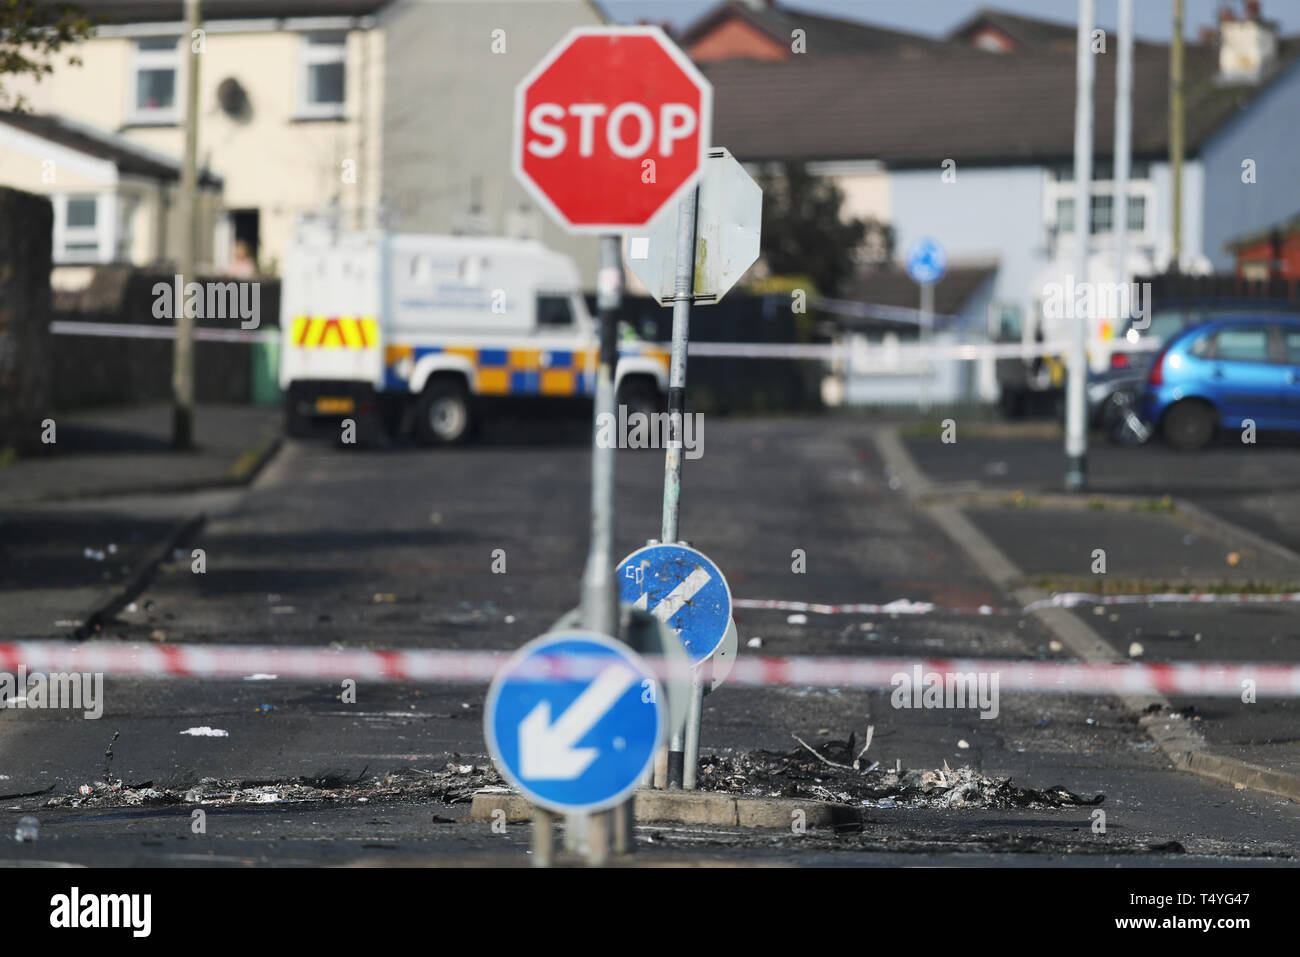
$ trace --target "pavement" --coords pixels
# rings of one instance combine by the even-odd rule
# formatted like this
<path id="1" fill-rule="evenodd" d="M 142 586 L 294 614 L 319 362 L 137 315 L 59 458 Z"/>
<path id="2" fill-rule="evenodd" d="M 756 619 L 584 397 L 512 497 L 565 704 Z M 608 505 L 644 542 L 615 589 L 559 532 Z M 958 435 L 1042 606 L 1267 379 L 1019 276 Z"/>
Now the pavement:
<path id="1" fill-rule="evenodd" d="M 0 634 L 13 640 L 91 634 L 103 615 L 130 601 L 156 563 L 170 558 L 184 531 L 203 520 L 201 507 L 179 512 L 169 504 L 159 509 L 139 500 L 171 493 L 238 486 L 248 481 L 279 447 L 280 410 L 247 406 L 200 406 L 195 413 L 195 449 L 180 453 L 170 450 L 171 407 L 153 404 L 58 416 L 54 443 L 41 452 L 0 465 Z"/>
<path id="2" fill-rule="evenodd" d="M 964 436 L 959 425 L 956 443 L 945 443 L 926 429 L 905 430 L 899 448 L 928 485 L 926 499 L 959 505 L 963 514 L 1019 574 L 1009 587 L 1037 587 L 1047 592 L 1077 591 L 1111 595 L 1190 592 L 1203 596 L 1196 604 L 1082 605 L 1070 613 L 1102 639 L 1118 658 L 1151 662 L 1300 662 L 1300 635 L 1293 602 L 1267 601 L 1269 593 L 1300 592 L 1300 565 L 1294 493 L 1300 450 L 1282 440 L 1254 446 L 1221 442 L 1201 453 L 1181 453 L 1158 444 L 1133 449 L 1097 444 L 1089 450 L 1089 493 L 1071 498 L 1058 493 L 1064 458 L 1060 441 L 1031 426 L 1018 436 L 1014 427 L 974 427 Z M 1270 770 L 1274 786 L 1300 800 L 1300 711 L 1295 700 L 1178 697 L 1169 700 L 1173 709 L 1189 718 L 1212 754 Z M 1263 603 L 1227 604 L 1224 594 L 1257 594 Z M 1105 570 L 1096 571 L 1097 550 L 1104 552 Z"/>
<path id="3" fill-rule="evenodd" d="M 483 687 L 394 683 L 361 686 L 353 703 L 333 683 L 267 681 L 107 678 L 104 717 L 92 722 L 60 710 L 0 711 L 0 828 L 26 813 L 41 818 L 36 844 L 0 843 L 0 860 L 123 864 L 524 863 L 528 828 L 513 824 L 500 833 L 468 816 L 474 789 L 496 781 L 482 738 Z M 171 561 L 157 562 L 135 599 L 102 621 L 96 641 L 512 649 L 541 633 L 575 604 L 586 547 L 590 453 L 579 431 L 533 423 L 465 448 L 430 451 L 402 443 L 368 450 L 289 440 L 248 485 L 103 498 L 94 507 L 163 525 L 206 514 Z M 1034 790 L 1061 786 L 1090 800 L 1103 794 L 1104 830 L 1091 807 L 886 806 L 866 808 L 856 829 L 810 828 L 806 834 L 720 825 L 646 822 L 637 827 L 638 863 L 953 864 L 1058 865 L 1064 861 L 1146 864 L 1273 864 L 1292 860 L 1300 835 L 1298 804 L 1284 797 L 1179 771 L 1123 701 L 1109 696 L 1004 694 L 996 720 L 965 709 L 896 709 L 887 690 L 724 687 L 706 699 L 702 735 L 704 760 L 742 762 L 758 749 L 798 754 L 794 734 L 818 748 L 874 730 L 869 756 L 887 769 L 969 768 Z M 737 598 L 843 603 L 933 602 L 933 616 L 796 614 L 738 610 L 742 653 L 1000 657 L 1067 660 L 1071 655 L 1039 615 L 980 615 L 979 606 L 1013 607 L 1017 583 L 996 581 L 954 543 L 926 507 L 906 494 L 866 419 L 709 420 L 704 457 L 686 464 L 681 519 L 684 536 L 720 563 Z M 618 453 L 616 553 L 629 553 L 658 531 L 662 472 L 660 452 Z M 1291 766 L 1280 714 L 1220 706 L 1226 713 L 1197 712 L 1209 740 L 1256 760 Z M 1039 522 L 992 534 L 1031 571 L 1083 576 L 1070 540 L 1051 566 L 1033 568 Z M 1136 575 L 1152 559 L 1152 528 L 1116 522 L 1112 574 Z M 1144 629 L 1150 657 L 1201 644 L 1219 653 L 1228 640 L 1175 637 L 1126 608 L 1114 627 Z M 1201 542 L 1159 566 L 1164 574 L 1228 574 L 1208 565 L 1227 552 Z M 1295 631 L 1276 625 L 1240 630 L 1242 655 L 1285 645 Z M 22 620 L 23 594 L 0 592 L 4 620 Z M 1245 571 L 1282 575 L 1274 559 L 1244 553 Z M 75 587 L 65 608 L 46 605 L 42 614 L 75 617 Z M 23 637 L 48 637 L 59 629 L 33 621 Z M 79 541 L 53 556 L 66 562 L 80 555 Z M 201 574 L 187 558 L 195 547 L 207 557 Z M 194 810 L 206 811 L 206 832 L 193 832 Z M 497 548 L 507 555 L 504 574 L 491 570 Z M 796 548 L 807 557 L 803 574 L 791 560 Z M 207 726 L 223 736 L 185 734 Z"/>

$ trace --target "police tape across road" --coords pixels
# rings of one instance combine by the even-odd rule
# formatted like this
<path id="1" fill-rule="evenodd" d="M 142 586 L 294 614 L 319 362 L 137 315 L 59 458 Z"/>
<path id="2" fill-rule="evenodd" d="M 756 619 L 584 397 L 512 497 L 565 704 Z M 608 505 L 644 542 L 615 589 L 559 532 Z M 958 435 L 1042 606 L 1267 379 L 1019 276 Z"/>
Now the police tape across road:
<path id="1" fill-rule="evenodd" d="M 891 688 L 915 675 L 967 676 L 996 675 L 1001 691 L 1082 694 L 1175 694 L 1240 698 L 1247 690 L 1257 697 L 1300 697 L 1300 664 L 1224 663 L 1084 663 L 998 659 L 851 658 L 826 656 L 772 657 L 743 656 L 735 660 L 727 683 L 752 687 Z M 397 650 L 339 650 L 328 648 L 225 645 L 131 645 L 123 643 L 0 642 L 0 672 L 99 673 L 121 677 L 237 679 L 268 676 L 288 680 L 339 680 L 487 684 L 510 657 L 507 652 L 419 649 Z M 528 675 L 552 680 L 594 678 L 608 663 L 606 658 L 554 655 L 536 656 Z M 669 659 L 643 658 L 647 666 L 662 679 L 681 677 Z"/>
<path id="2" fill-rule="evenodd" d="M 1085 605 L 1101 606 L 1175 604 L 1275 604 L 1300 602 L 1300 592 L 1217 593 L 1213 592 L 1106 594 L 1064 591 L 1020 608 L 992 606 L 985 604 L 974 607 L 960 606 L 940 606 L 933 603 L 899 599 L 886 603 L 853 603 L 835 604 L 763 599 L 733 599 L 733 607 L 747 610 L 768 610 L 827 615 L 874 615 L 915 616 L 939 614 L 964 615 L 1019 615 L 1050 607 L 1073 608 Z"/>
<path id="3" fill-rule="evenodd" d="M 691 342 L 688 347 L 689 356 L 720 358 L 773 359 L 804 359 L 851 362 L 855 368 L 893 368 L 906 363 L 943 360 L 968 360 L 1017 358 L 1032 360 L 1048 355 L 1064 355 L 1073 345 L 1063 340 L 1038 343 L 989 343 L 977 344 L 933 343 L 929 344 L 889 343 L 884 344 Z M 57 320 L 50 324 L 52 334 L 147 339 L 173 339 L 176 331 L 171 325 L 128 324 Z M 197 341 L 278 343 L 281 338 L 281 331 L 274 327 L 254 330 L 201 327 L 194 330 Z M 1139 352 L 1154 349 L 1154 345 L 1144 340 L 1137 343 L 1115 342 L 1109 347 L 1116 352 Z"/>

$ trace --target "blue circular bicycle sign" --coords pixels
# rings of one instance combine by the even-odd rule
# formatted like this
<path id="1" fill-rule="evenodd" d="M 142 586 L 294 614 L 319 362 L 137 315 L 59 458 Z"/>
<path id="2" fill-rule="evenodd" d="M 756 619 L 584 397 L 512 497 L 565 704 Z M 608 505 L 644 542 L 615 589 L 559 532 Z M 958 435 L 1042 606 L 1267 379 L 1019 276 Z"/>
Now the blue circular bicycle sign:
<path id="1" fill-rule="evenodd" d="M 485 737 L 494 762 L 508 782 L 533 803 L 563 813 L 601 810 L 619 803 L 631 793 L 653 764 L 655 752 L 665 733 L 665 720 L 654 674 L 630 648 L 606 636 L 588 632 L 557 632 L 532 640 L 512 656 L 490 684 L 485 709 Z"/>
<path id="2" fill-rule="evenodd" d="M 664 622 L 678 634 L 693 664 L 698 664 L 712 656 L 724 640 L 731 619 L 732 599 L 726 580 L 716 565 L 704 554 L 688 546 L 677 544 L 657 544 L 645 547 L 631 554 L 620 563 L 616 572 L 621 601 L 645 610 Z"/>

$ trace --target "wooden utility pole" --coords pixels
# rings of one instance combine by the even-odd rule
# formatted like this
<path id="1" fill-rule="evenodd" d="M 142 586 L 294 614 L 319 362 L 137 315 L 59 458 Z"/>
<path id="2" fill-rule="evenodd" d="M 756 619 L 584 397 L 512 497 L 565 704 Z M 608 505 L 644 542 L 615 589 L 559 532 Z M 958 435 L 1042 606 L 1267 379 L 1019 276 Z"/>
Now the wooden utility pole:
<path id="1" fill-rule="evenodd" d="M 183 294 L 184 284 L 193 280 L 198 256 L 197 173 L 197 153 L 199 98 L 199 52 L 203 47 L 200 25 L 200 0 L 185 0 L 190 50 L 187 79 L 184 155 L 180 181 L 181 241 L 178 265 L 182 283 L 173 303 L 175 326 L 172 385 L 174 400 L 172 446 L 183 449 L 193 445 L 194 390 L 194 362 L 193 355 L 194 319 L 186 313 Z"/>
<path id="2" fill-rule="evenodd" d="M 1184 141 L 1184 0 L 1174 0 L 1173 11 L 1173 35 L 1170 48 L 1169 136 L 1169 157 L 1172 185 L 1171 209 L 1172 235 L 1172 258 L 1169 271 L 1179 272 L 1181 268 L 1182 238 L 1182 182 Z"/>

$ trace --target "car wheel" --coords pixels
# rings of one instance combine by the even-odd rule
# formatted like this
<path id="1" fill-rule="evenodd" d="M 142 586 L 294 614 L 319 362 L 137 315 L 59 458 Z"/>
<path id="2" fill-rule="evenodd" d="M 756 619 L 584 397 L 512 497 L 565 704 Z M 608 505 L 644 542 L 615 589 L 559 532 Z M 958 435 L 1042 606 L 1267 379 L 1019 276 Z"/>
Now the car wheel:
<path id="1" fill-rule="evenodd" d="M 999 406 L 1004 417 L 1008 419 L 1019 419 L 1024 417 L 1026 412 L 1026 396 L 1025 391 L 1004 386 L 1000 391 L 999 398 Z"/>
<path id="2" fill-rule="evenodd" d="M 417 403 L 414 427 L 417 439 L 423 444 L 433 446 L 458 444 L 466 440 L 471 432 L 472 419 L 469 393 L 463 383 L 457 379 L 442 378 L 428 384 Z"/>
<path id="3" fill-rule="evenodd" d="M 1163 420 L 1162 431 L 1167 441 L 1176 448 L 1183 450 L 1197 450 L 1207 445 L 1213 437 L 1217 425 L 1215 413 L 1209 405 L 1198 401 L 1186 400 L 1178 403 L 1168 410 Z"/>

